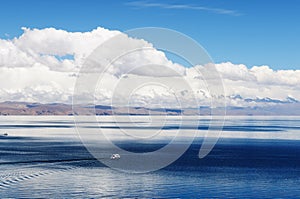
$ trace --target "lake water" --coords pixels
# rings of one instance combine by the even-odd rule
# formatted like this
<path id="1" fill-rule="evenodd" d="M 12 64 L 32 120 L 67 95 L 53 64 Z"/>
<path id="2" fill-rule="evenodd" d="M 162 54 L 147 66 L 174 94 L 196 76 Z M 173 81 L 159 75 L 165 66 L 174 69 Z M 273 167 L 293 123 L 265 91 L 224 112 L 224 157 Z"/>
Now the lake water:
<path id="1" fill-rule="evenodd" d="M 224 124 L 223 130 L 217 143 L 209 155 L 202 159 L 198 158 L 199 149 L 211 121 L 209 117 L 185 117 L 183 123 L 181 118 L 177 116 L 163 117 L 131 116 L 129 121 L 125 116 L 112 117 L 108 116 L 100 116 L 95 119 L 101 123 L 93 122 L 95 118 L 87 117 L 80 118 L 82 122 L 76 121 L 78 127 L 76 131 L 73 117 L 50 116 L 21 117 L 3 116 L 0 120 L 0 161 L 0 198 L 156 198 L 300 198 L 300 117 L 227 117 Z M 168 166 L 157 171 L 139 174 L 118 171 L 108 167 L 94 158 L 85 147 L 88 142 L 92 143 L 104 139 L 95 137 L 95 132 L 99 132 L 99 125 L 106 136 L 121 148 L 128 151 L 139 153 L 158 150 L 170 142 L 176 133 L 181 132 L 179 141 L 183 144 L 193 139 L 192 143 L 188 149 L 179 159 Z M 116 151 L 108 147 L 104 143 L 98 147 L 104 159 Z M 221 124 L 217 117 L 212 123 Z M 5 131 L 9 136 L 3 136 Z M 196 128 L 196 137 L 193 136 Z"/>

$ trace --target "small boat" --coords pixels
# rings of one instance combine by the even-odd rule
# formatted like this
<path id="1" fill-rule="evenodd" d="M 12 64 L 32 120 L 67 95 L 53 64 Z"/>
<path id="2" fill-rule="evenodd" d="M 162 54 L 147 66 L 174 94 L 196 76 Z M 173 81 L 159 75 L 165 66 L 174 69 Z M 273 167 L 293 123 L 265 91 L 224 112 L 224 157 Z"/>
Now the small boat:
<path id="1" fill-rule="evenodd" d="M 112 160 L 116 160 L 121 158 L 122 157 L 118 154 L 112 154 L 110 158 Z"/>
<path id="2" fill-rule="evenodd" d="M 4 136 L 8 136 L 8 133 L 5 132 L 3 135 Z"/>

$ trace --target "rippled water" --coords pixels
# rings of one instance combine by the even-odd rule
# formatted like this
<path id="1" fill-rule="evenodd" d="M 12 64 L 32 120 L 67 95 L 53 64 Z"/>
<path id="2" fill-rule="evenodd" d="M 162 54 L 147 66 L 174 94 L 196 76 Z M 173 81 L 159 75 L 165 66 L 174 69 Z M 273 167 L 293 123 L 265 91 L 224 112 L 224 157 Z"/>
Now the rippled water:
<path id="1" fill-rule="evenodd" d="M 209 118 L 201 117 L 201 121 L 197 127 L 198 133 L 192 145 L 182 157 L 172 164 L 161 170 L 144 174 L 133 174 L 121 172 L 111 169 L 96 160 L 83 146 L 74 127 L 74 121 L 72 117 L 0 117 L 0 134 L 7 132 L 9 136 L 0 136 L 0 198 L 35 198 L 97 198 L 101 197 L 116 198 L 211 198 L 215 197 L 264 198 L 300 198 L 300 117 L 231 117 L 226 119 L 224 130 L 217 144 L 211 153 L 203 159 L 196 158 L 202 142 L 202 138 L 209 124 Z M 111 117 L 99 117 L 103 131 L 122 148 L 136 152 L 153 151 L 167 144 L 178 129 L 185 132 L 182 142 L 189 138 L 194 127 L 190 121 L 199 119 L 191 117 L 180 126 L 178 117 L 169 117 L 164 125 L 160 134 L 143 141 L 134 142 L 132 138 L 120 131 L 120 127 L 125 130 L 131 129 L 133 137 L 144 137 L 158 128 L 157 122 L 152 125 L 147 125 L 147 118 L 136 116 L 134 120 L 138 125 L 133 125 L 132 121 L 118 120 L 118 126 Z M 98 130 L 98 124 L 90 122 L 88 116 L 79 126 L 89 135 Z M 103 148 L 103 154 L 112 154 L 112 150 Z M 160 121 L 160 117 L 155 118 Z"/>

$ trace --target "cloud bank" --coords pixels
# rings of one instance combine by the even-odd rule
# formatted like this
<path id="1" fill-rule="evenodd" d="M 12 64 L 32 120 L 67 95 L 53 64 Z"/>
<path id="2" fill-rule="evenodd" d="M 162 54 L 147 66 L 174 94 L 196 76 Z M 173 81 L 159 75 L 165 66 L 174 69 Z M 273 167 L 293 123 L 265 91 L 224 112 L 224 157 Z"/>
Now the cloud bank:
<path id="1" fill-rule="evenodd" d="M 113 46 L 109 46 L 104 52 L 113 56 L 114 48 L 125 49 L 130 45 L 143 49 L 127 54 L 114 62 L 110 68 L 105 72 L 95 95 L 96 102 L 100 104 L 110 104 L 112 98 L 120 105 L 128 104 L 128 100 L 122 101 L 125 88 L 138 87 L 131 93 L 129 106 L 143 106 L 159 104 L 166 106 L 177 106 L 180 97 L 186 106 L 193 106 L 191 99 L 193 97 L 197 98 L 203 106 L 208 105 L 212 97 L 207 89 L 203 80 L 199 79 L 199 73 L 194 72 L 199 68 L 208 66 L 197 66 L 186 68 L 169 60 L 164 53 L 155 49 L 152 44 L 146 41 L 130 38 L 121 32 L 98 28 L 88 32 L 70 32 L 53 28 L 35 29 L 23 28 L 23 35 L 10 40 L 0 38 L 0 101 L 22 101 L 48 103 L 58 102 L 71 103 L 75 82 L 81 67 L 89 55 L 101 44 L 111 38 L 121 34 L 122 39 Z M 265 106 L 278 103 L 296 103 L 300 98 L 300 70 L 274 70 L 267 66 L 254 66 L 248 69 L 244 64 L 220 63 L 215 65 L 223 80 L 225 92 L 224 96 L 214 96 L 221 100 L 226 100 L 227 105 L 238 106 Z M 150 85 L 139 87 L 139 82 L 150 82 L 151 78 L 160 83 L 168 85 L 170 89 L 159 85 Z M 96 69 L 113 60 L 104 60 L 92 66 Z M 143 67 L 137 68 L 143 63 Z M 173 74 L 167 71 L 174 71 Z"/>

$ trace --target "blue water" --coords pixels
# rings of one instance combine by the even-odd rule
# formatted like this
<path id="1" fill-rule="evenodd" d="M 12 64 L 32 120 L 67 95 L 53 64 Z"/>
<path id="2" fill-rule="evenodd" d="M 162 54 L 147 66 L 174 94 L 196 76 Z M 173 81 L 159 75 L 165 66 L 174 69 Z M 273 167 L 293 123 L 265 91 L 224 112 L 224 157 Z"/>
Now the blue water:
<path id="1" fill-rule="evenodd" d="M 158 171 L 142 174 L 135 174 L 120 172 L 109 168 L 96 160 L 86 149 L 77 136 L 72 118 L 43 117 L 38 119 L 33 117 L 18 117 L 8 118 L 2 117 L 0 123 L 0 132 L 8 132 L 9 136 L 0 136 L 0 198 L 98 198 L 102 197 L 111 198 L 300 198 L 300 160 L 299 117 L 276 117 L 270 118 L 266 117 L 258 118 L 247 117 L 243 118 L 229 118 L 225 123 L 224 132 L 211 153 L 203 159 L 197 158 L 199 149 L 202 143 L 202 137 L 198 136 L 183 156 L 169 166 Z M 159 139 L 149 142 L 134 142 L 124 139 L 117 139 L 116 144 L 129 151 L 138 152 L 154 151 L 164 146 L 169 140 Z M 108 121 L 106 128 L 109 132 L 118 131 L 112 121 Z M 85 129 L 95 129 L 96 125 L 86 122 Z M 176 124 L 171 124 L 169 129 L 167 124 L 165 130 L 169 133 L 173 131 L 172 125 L 176 130 Z M 190 129 L 188 125 L 182 129 Z M 205 121 L 202 126 L 206 126 Z M 140 129 L 143 127 L 134 127 Z"/>

